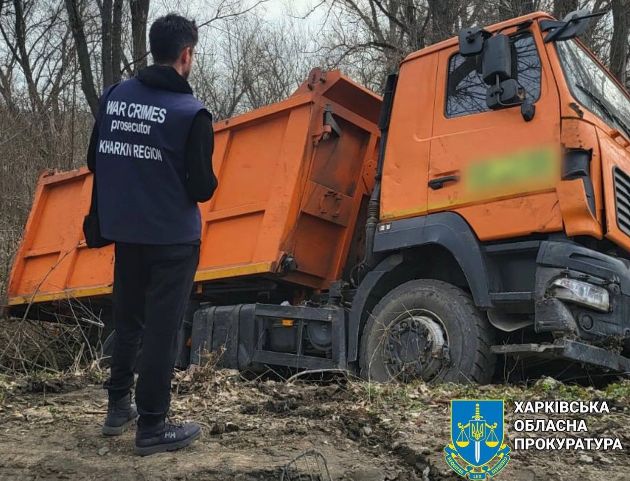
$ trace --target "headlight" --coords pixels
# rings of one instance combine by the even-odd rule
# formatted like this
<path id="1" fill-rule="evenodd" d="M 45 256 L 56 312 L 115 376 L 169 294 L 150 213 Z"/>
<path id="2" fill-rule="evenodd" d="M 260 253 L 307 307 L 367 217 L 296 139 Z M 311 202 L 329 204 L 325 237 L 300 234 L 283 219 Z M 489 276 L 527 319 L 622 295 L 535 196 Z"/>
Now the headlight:
<path id="1" fill-rule="evenodd" d="M 610 308 L 609 292 L 605 288 L 591 284 L 586 282 L 568 278 L 558 278 L 552 282 L 553 289 L 552 294 L 556 298 L 595 309 L 604 312 L 608 312 Z"/>

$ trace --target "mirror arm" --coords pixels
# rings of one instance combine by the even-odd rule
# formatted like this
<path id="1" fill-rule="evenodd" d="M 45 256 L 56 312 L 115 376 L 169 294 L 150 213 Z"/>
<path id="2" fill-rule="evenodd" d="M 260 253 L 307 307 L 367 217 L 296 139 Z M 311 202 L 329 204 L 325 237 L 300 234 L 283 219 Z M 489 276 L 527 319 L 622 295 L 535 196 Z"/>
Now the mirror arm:
<path id="1" fill-rule="evenodd" d="M 597 12 L 593 12 L 582 16 L 576 15 L 568 20 L 559 21 L 557 20 L 542 20 L 540 23 L 541 30 L 545 32 L 549 31 L 549 34 L 544 38 L 544 43 L 548 43 L 552 42 L 562 35 L 571 24 L 576 22 L 606 15 L 607 11 L 601 11 Z"/>
<path id="2" fill-rule="evenodd" d="M 562 34 L 568 27 L 573 21 L 572 20 L 565 22 L 558 22 L 560 25 L 556 27 L 552 27 L 551 32 L 544 38 L 544 43 L 548 43 L 552 42 Z"/>

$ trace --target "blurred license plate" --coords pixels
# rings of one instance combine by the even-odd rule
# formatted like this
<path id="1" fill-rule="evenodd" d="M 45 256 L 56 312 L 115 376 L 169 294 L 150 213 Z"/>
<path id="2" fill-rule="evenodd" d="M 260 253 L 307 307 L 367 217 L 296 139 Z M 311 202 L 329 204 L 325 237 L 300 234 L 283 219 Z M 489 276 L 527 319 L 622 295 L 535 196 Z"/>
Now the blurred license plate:
<path id="1" fill-rule="evenodd" d="M 528 190 L 550 187 L 554 185 L 558 171 L 556 156 L 554 150 L 550 148 L 531 150 L 470 164 L 466 177 L 467 188 L 472 192 L 485 192 L 489 190 L 495 190 L 520 192 Z"/>

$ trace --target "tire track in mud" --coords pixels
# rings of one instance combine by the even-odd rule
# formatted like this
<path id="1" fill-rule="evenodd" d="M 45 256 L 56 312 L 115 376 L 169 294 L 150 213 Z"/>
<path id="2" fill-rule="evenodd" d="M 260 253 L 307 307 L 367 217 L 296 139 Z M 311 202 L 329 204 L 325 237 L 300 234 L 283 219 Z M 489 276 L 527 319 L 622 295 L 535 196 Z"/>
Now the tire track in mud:
<path id="1" fill-rule="evenodd" d="M 464 396 L 496 396 L 495 392 L 512 399 L 545 398 L 611 398 L 611 415 L 588 420 L 593 435 L 619 435 L 626 446 L 630 441 L 627 431 L 630 409 L 627 402 L 630 383 L 613 386 L 620 392 L 580 391 L 554 384 L 553 390 L 496 387 L 377 386 L 345 379 L 317 383 L 300 381 L 294 384 L 272 380 L 247 381 L 231 371 L 211 371 L 177 384 L 172 406 L 176 418 L 190 417 L 205 424 L 202 440 L 182 452 L 141 459 L 133 455 L 133 433 L 127 433 L 119 439 L 103 439 L 99 427 L 106 405 L 105 392 L 93 383 L 55 394 L 15 390 L 0 403 L 0 481 L 29 480 L 158 481 L 279 481 L 283 466 L 305 450 L 316 449 L 326 458 L 334 481 L 454 481 L 459 479 L 443 462 L 443 445 L 449 437 L 449 400 Z M 503 477 L 512 481 L 567 481 L 579 474 L 582 479 L 600 479 L 604 472 L 608 481 L 626 481 L 630 459 L 625 451 L 614 456 L 604 453 L 545 453 L 516 451 Z M 507 411 L 508 436 L 516 434 L 508 428 L 515 417 Z"/>
<path id="2" fill-rule="evenodd" d="M 324 387 L 308 387 L 297 390 L 279 384 L 270 389 L 261 384 L 261 390 L 271 398 L 264 402 L 244 404 L 241 408 L 241 413 L 273 416 L 277 418 L 287 418 L 309 420 L 320 425 L 316 428 L 329 435 L 336 430 L 344 437 L 356 444 L 366 454 L 375 458 L 387 457 L 386 461 L 394 466 L 384 470 L 383 476 L 377 480 L 416 481 L 437 481 L 456 479 L 450 476 L 443 476 L 428 458 L 426 448 L 416 448 L 413 444 L 400 440 L 400 433 L 392 423 L 384 422 L 379 412 L 362 408 L 351 407 L 357 400 L 352 392 L 343 389 L 341 385 L 332 384 Z M 375 472 L 369 481 L 376 481 L 379 474 Z"/>

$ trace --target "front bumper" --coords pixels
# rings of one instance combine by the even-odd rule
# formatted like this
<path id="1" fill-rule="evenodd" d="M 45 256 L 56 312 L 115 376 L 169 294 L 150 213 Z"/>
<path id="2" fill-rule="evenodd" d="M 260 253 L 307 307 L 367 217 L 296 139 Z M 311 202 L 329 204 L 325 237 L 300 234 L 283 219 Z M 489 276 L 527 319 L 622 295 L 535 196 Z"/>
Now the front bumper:
<path id="1" fill-rule="evenodd" d="M 618 372 L 630 373 L 630 271 L 630 261 L 600 253 L 568 241 L 545 241 L 540 244 L 536 260 L 536 278 L 534 292 L 534 328 L 536 332 L 552 334 L 553 342 L 547 343 L 518 344 L 493 346 L 493 352 L 524 358 L 531 357 L 572 361 Z M 563 277 L 579 280 L 604 288 L 609 292 L 610 308 L 606 313 L 554 297 L 552 284 L 554 280 Z"/>
<path id="2" fill-rule="evenodd" d="M 536 282 L 535 291 L 535 331 L 540 332 L 552 332 L 557 337 L 570 337 L 609 347 L 623 347 L 630 338 L 630 261 L 600 253 L 570 242 L 545 241 L 541 243 L 537 258 Z M 554 279 L 565 277 L 582 281 L 607 289 L 610 300 L 610 308 L 608 312 L 603 312 L 573 303 L 561 300 L 553 296 L 551 285 Z"/>

